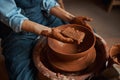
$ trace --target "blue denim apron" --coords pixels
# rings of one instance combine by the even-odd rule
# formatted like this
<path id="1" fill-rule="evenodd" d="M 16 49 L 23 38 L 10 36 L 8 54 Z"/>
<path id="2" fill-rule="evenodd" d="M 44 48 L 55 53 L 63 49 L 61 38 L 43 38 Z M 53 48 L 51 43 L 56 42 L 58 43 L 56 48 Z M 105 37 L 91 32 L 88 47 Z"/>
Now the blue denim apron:
<path id="1" fill-rule="evenodd" d="M 9 75 L 10 79 L 11 80 L 36 80 L 36 69 L 32 60 L 32 50 L 35 44 L 37 36 L 36 34 L 28 32 L 22 32 L 16 33 L 11 29 L 7 26 L 0 22 L 0 36 L 3 40 L 2 41 L 3 55 L 5 56 L 5 60 Z M 31 20 L 38 23 L 48 26 L 53 27 L 58 26 L 63 24 L 62 21 L 54 16 L 51 15 L 47 16 L 45 12 L 41 10 L 41 5 L 43 0 L 15 0 L 18 8 L 19 6 L 22 10 L 22 14 L 29 18 Z"/>

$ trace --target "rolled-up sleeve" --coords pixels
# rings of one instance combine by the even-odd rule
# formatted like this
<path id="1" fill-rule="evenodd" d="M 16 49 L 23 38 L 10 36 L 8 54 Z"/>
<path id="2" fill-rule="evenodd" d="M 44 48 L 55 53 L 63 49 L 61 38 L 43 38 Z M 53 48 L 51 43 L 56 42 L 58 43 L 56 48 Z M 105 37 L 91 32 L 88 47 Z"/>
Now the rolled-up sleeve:
<path id="1" fill-rule="evenodd" d="M 42 10 L 43 10 L 47 12 L 49 15 L 50 11 L 50 10 L 52 7 L 59 6 L 59 5 L 56 0 L 43 0 L 42 7 L 41 6 Z"/>
<path id="2" fill-rule="evenodd" d="M 4 23 L 10 27 L 16 32 L 20 32 L 21 31 L 21 27 L 24 20 L 27 19 L 29 19 L 21 14 L 21 9 L 17 7 L 14 0 L 0 0 L 0 21 Z"/>

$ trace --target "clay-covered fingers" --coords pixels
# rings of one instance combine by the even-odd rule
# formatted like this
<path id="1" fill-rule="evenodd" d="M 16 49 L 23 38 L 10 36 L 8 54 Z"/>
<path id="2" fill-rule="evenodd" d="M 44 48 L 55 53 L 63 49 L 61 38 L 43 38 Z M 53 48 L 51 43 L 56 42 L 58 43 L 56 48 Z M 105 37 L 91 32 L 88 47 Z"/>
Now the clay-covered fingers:
<path id="1" fill-rule="evenodd" d="M 61 30 L 56 28 L 52 28 L 52 31 L 50 32 L 47 30 L 43 30 L 41 33 L 41 35 L 48 37 L 50 37 L 58 40 L 64 42 L 68 43 L 72 43 L 73 41 L 73 39 L 66 37 L 61 34 Z"/>
<path id="2" fill-rule="evenodd" d="M 72 18 L 74 19 L 69 22 L 72 24 L 76 24 L 81 25 L 85 27 L 91 31 L 93 31 L 92 27 L 86 22 L 88 21 L 92 21 L 92 18 L 87 17 L 83 16 L 79 16 L 74 18 Z"/>
<path id="3" fill-rule="evenodd" d="M 61 34 L 61 30 L 57 29 L 58 28 L 53 28 L 52 30 L 52 34 L 53 38 L 57 39 L 58 40 L 63 42 L 72 43 L 73 41 L 73 39 L 66 37 Z"/>
<path id="4" fill-rule="evenodd" d="M 77 18 L 80 18 L 85 21 L 92 21 L 92 18 L 91 18 L 84 16 L 82 16 Z"/>
<path id="5" fill-rule="evenodd" d="M 81 21 L 80 25 L 81 24 L 86 26 L 87 25 L 87 21 L 92 21 L 92 19 L 84 16 L 80 16 L 82 17 L 76 17 L 78 21 Z"/>
<path id="6" fill-rule="evenodd" d="M 85 26 L 87 25 L 87 21 L 92 21 L 92 18 L 87 17 L 83 16 L 79 16 L 74 18 L 69 22 L 72 24 L 77 24 Z"/>
<path id="7" fill-rule="evenodd" d="M 84 16 L 78 16 L 74 18 L 69 22 L 72 23 L 78 22 L 82 22 L 85 21 L 83 22 L 88 21 L 92 21 L 92 18 L 91 18 Z"/>

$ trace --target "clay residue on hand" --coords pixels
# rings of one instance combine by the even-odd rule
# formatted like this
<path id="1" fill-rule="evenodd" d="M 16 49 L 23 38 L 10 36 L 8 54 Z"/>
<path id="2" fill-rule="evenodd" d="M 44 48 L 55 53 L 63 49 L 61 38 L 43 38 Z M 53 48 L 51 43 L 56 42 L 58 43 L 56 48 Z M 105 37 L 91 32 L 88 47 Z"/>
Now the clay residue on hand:
<path id="1" fill-rule="evenodd" d="M 70 27 L 66 27 L 68 28 L 65 28 L 62 32 L 63 35 L 67 37 L 71 38 L 76 41 L 77 41 L 77 42 L 79 45 L 82 41 L 83 43 L 84 36 L 85 38 L 85 33 L 83 32 Z"/>

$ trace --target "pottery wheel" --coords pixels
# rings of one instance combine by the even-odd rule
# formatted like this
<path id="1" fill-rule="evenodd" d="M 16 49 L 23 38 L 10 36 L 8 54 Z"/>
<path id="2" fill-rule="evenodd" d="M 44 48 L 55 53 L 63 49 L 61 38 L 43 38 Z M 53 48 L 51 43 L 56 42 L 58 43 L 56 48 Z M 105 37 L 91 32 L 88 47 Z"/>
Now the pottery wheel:
<path id="1" fill-rule="evenodd" d="M 96 52 L 96 59 L 95 61 L 90 67 L 85 69 L 85 70 L 72 73 L 62 72 L 57 71 L 59 72 L 54 71 L 54 68 L 51 67 L 49 62 L 47 60 L 46 53 L 45 55 L 44 50 L 46 50 L 47 49 L 46 44 L 47 42 L 46 41 L 47 39 L 45 37 L 41 39 L 39 39 L 33 51 L 33 58 L 35 65 L 38 70 L 39 74 L 39 78 L 43 80 L 85 80 L 85 79 L 101 72 L 105 69 L 105 67 L 107 55 L 106 45 L 103 43 L 105 42 L 104 39 L 98 36 L 96 36 L 96 42 L 95 46 Z"/>

